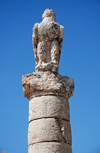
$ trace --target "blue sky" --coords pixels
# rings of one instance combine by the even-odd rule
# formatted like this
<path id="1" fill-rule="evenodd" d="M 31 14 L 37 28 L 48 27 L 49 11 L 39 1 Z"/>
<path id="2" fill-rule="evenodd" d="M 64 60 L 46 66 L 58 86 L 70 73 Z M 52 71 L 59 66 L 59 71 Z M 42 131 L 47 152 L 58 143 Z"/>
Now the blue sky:
<path id="1" fill-rule="evenodd" d="M 44 0 L 4 0 L 0 0 L 0 68 L 1 72 L 0 73 L 0 116 L 0 152 L 5 151 L 13 153 L 28 153 L 28 118 L 29 100 L 25 98 L 23 94 L 22 83 L 22 75 L 34 72 L 35 70 L 35 62 L 32 44 L 32 30 L 35 23 L 42 21 L 42 15 L 45 9 L 49 8 L 53 9 L 56 14 L 57 20 L 58 23 L 64 26 L 64 37 L 62 50 L 61 55 L 59 73 L 64 76 L 68 76 L 74 78 L 75 82 L 75 88 L 74 95 L 69 100 L 70 108 L 70 112 L 72 135 L 72 147 L 73 153 L 100 153 L 100 0 Z"/>

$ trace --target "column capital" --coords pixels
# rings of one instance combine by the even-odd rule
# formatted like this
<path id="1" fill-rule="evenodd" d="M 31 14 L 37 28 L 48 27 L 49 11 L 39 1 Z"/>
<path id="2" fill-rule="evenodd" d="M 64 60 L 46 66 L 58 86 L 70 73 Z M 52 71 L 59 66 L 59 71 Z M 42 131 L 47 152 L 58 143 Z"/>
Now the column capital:
<path id="1" fill-rule="evenodd" d="M 24 96 L 28 98 L 28 99 L 32 99 L 34 97 L 49 95 L 56 95 L 64 97 L 68 99 L 73 95 L 74 87 L 74 79 L 70 78 L 66 76 L 61 76 L 61 75 L 57 73 L 53 73 L 48 71 L 44 72 L 33 72 L 33 74 L 29 74 L 25 75 L 22 76 L 22 82 L 24 94 Z"/>

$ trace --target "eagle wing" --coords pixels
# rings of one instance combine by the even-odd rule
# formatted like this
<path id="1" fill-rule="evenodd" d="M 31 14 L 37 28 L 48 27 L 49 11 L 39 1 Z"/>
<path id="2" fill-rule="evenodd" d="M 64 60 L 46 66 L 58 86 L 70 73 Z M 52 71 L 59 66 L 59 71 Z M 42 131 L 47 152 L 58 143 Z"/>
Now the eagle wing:
<path id="1" fill-rule="evenodd" d="M 60 46 L 59 50 L 60 48 L 60 54 L 61 52 L 62 44 L 63 40 L 64 28 L 61 24 L 60 26 L 60 30 L 59 41 L 59 48 Z"/>
<path id="2" fill-rule="evenodd" d="M 37 52 L 38 38 L 38 23 L 36 23 L 33 28 L 33 33 L 32 37 L 33 47 L 35 55 L 36 64 L 37 66 L 38 60 Z"/>

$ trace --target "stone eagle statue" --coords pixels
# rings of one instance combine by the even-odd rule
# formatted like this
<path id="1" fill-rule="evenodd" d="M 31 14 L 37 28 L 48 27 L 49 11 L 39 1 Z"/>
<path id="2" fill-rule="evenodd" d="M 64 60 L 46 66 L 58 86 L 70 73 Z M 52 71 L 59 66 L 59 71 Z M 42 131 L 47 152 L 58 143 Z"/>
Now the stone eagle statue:
<path id="1" fill-rule="evenodd" d="M 41 23 L 36 23 L 33 28 L 33 33 L 32 37 L 34 53 L 35 53 L 36 67 L 36 71 L 47 71 L 56 72 L 57 74 L 59 67 L 59 62 L 61 50 L 63 38 L 64 28 L 63 26 L 58 24 L 56 21 L 56 16 L 53 10 L 51 9 L 46 9 L 43 14 L 42 16 L 42 20 L 43 19 Z"/>

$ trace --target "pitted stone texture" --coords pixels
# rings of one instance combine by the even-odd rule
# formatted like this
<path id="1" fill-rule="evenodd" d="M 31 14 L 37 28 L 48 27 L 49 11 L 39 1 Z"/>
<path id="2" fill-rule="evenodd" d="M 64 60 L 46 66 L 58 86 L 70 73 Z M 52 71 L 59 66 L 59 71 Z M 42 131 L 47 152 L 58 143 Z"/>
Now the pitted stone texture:
<path id="1" fill-rule="evenodd" d="M 48 141 L 46 142 L 54 141 L 67 143 L 71 145 L 71 131 L 70 126 L 68 121 L 59 120 L 54 118 L 43 118 L 45 119 L 41 119 L 35 120 L 29 123 L 28 139 L 28 143 L 29 145 L 40 142 L 44 142 Z"/>
<path id="2" fill-rule="evenodd" d="M 37 143 L 29 146 L 29 153 L 72 153 L 72 149 L 71 146 L 65 143 L 51 142 L 44 142 L 42 143 Z"/>
<path id="3" fill-rule="evenodd" d="M 41 23 L 37 23 L 34 25 L 33 32 L 33 37 L 32 35 L 33 41 L 33 45 L 35 56 L 36 64 L 36 68 L 34 68 L 38 71 L 49 71 L 47 70 L 54 72 L 58 72 L 59 66 L 59 62 L 61 50 L 62 44 L 63 39 L 64 27 L 60 25 L 56 22 L 56 16 L 52 9 L 46 9 L 44 12 L 43 16 L 43 21 Z"/>
<path id="4" fill-rule="evenodd" d="M 58 96 L 54 96 L 50 95 L 51 96 L 43 96 L 32 98 L 29 103 L 29 122 L 35 119 L 43 118 L 43 117 L 47 118 L 48 117 L 52 117 L 60 119 L 64 119 L 70 121 L 69 105 L 69 103 L 67 99 L 63 97 Z"/>
<path id="5" fill-rule="evenodd" d="M 74 79 L 64 76 L 59 75 L 61 74 L 52 73 L 48 71 L 49 72 L 35 72 L 32 74 L 24 75 L 22 78 L 22 82 L 23 86 L 24 96 L 28 98 L 29 99 L 33 98 L 34 97 L 42 96 L 47 95 L 56 95 L 64 97 L 68 99 L 69 98 L 73 95 L 74 87 Z"/>
<path id="6" fill-rule="evenodd" d="M 64 120 L 58 120 L 60 126 L 60 130 L 65 143 L 69 143 L 68 144 L 72 145 L 72 140 L 71 131 L 71 127 L 69 122 Z"/>

